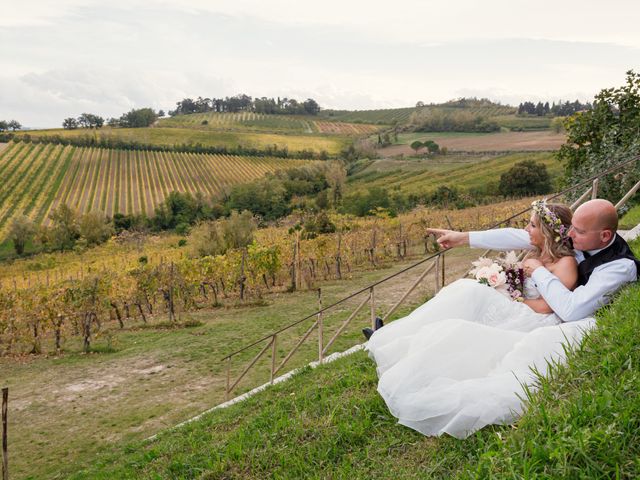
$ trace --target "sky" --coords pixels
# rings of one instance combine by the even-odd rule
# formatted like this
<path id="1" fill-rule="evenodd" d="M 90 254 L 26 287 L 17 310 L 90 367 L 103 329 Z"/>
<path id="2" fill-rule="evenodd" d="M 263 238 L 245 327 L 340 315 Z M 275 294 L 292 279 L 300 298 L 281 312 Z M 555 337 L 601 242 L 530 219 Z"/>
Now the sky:
<path id="1" fill-rule="evenodd" d="M 55 0 L 0 0 L 0 120 L 16 119 L 28 128 L 60 127 L 63 119 L 86 112 L 114 118 L 134 108 L 172 109 L 184 97 L 223 97 L 244 93 L 254 97 L 314 98 L 322 108 L 347 109 L 371 109 L 413 106 L 417 102 L 436 103 L 462 97 L 485 97 L 512 106 L 524 101 L 591 100 L 601 89 L 623 85 L 626 71 L 640 69 L 640 3 L 636 0 L 576 0 L 527 2 L 520 0 L 396 0 L 388 3 L 375 0 L 324 0 L 320 2 L 281 0 Z"/>

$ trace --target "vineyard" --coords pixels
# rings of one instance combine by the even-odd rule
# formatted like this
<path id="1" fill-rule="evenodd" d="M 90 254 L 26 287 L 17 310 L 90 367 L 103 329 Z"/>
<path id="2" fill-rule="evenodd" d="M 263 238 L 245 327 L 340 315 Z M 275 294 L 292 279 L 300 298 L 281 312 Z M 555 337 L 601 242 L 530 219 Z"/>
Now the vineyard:
<path id="1" fill-rule="evenodd" d="M 516 163 L 526 160 L 532 160 L 546 165 L 551 178 L 556 178 L 562 172 L 562 166 L 554 157 L 553 153 L 546 152 L 532 153 L 508 154 L 489 158 L 485 156 L 462 156 L 450 155 L 441 157 L 437 159 L 415 160 L 378 160 L 362 171 L 349 177 L 350 191 L 363 191 L 372 187 L 380 187 L 405 193 L 423 193 L 436 190 L 440 186 L 445 185 L 457 188 L 462 191 L 485 188 L 496 183 L 500 179 L 500 175 L 508 170 Z"/>
<path id="2" fill-rule="evenodd" d="M 0 239 L 4 239 L 12 218 L 17 215 L 26 215 L 35 222 L 48 224 L 48 214 L 61 204 L 67 204 L 82 213 L 98 210 L 112 217 L 116 212 L 153 214 L 154 208 L 172 191 L 188 192 L 216 196 L 228 191 L 232 185 L 249 181 L 262 176 L 266 173 L 307 164 L 308 161 L 277 158 L 139 151 L 129 151 L 19 142 L 13 143 L 0 152 L 0 174 L 3 179 L 3 187 L 0 191 Z"/>
<path id="3" fill-rule="evenodd" d="M 464 111 L 476 115 L 480 115 L 486 118 L 491 118 L 501 116 L 511 116 L 515 119 L 514 115 L 515 111 L 513 107 L 498 105 L 477 106 L 465 107 L 445 105 L 426 106 L 417 108 L 412 107 L 406 108 L 372 110 L 350 111 L 327 110 L 322 112 L 322 115 L 333 120 L 345 122 L 365 123 L 383 125 L 390 125 L 396 123 L 405 123 L 409 121 L 413 113 L 419 111 L 424 112 L 436 110 L 446 113 L 449 112 Z"/>
<path id="4" fill-rule="evenodd" d="M 28 135 L 32 138 L 46 136 L 60 136 L 64 138 L 85 137 L 92 137 L 97 140 L 104 139 L 141 143 L 147 145 L 169 146 L 192 145 L 199 144 L 203 146 L 226 148 L 232 150 L 239 146 L 243 148 L 253 148 L 262 150 L 276 146 L 280 149 L 286 148 L 291 152 L 312 151 L 318 154 L 324 151 L 331 155 L 337 154 L 347 146 L 352 140 L 345 135 L 297 134 L 254 132 L 245 130 L 229 131 L 224 130 L 168 127 L 134 128 L 116 128 L 104 127 L 98 130 L 77 129 L 71 130 L 58 129 L 42 130 L 31 130 L 27 132 L 16 132 L 17 137 Z"/>
<path id="5" fill-rule="evenodd" d="M 334 218 L 340 231 L 304 240 L 299 231 L 273 227 L 259 231 L 255 242 L 246 249 L 231 250 L 225 255 L 192 258 L 184 248 L 145 249 L 140 243 L 114 250 L 113 244 L 92 253 L 92 260 L 80 261 L 72 255 L 70 264 L 60 260 L 65 254 L 59 254 L 58 260 L 51 260 L 51 268 L 39 261 L 27 260 L 6 270 L 0 279 L 0 346 L 3 354 L 12 354 L 60 350 L 70 336 L 80 336 L 86 350 L 90 348 L 92 336 L 111 321 L 121 328 L 132 322 L 149 323 L 159 316 L 175 324 L 182 313 L 217 306 L 224 302 L 258 300 L 268 292 L 311 288 L 319 280 L 348 278 L 356 270 L 378 267 L 385 263 L 427 253 L 434 248 L 433 239 L 425 234 L 425 228 L 452 226 L 463 230 L 488 227 L 497 218 L 504 218 L 528 205 L 529 199 L 459 211 L 419 210 L 398 218 L 357 219 L 349 217 Z M 36 261 L 39 271 L 32 271 Z M 103 249 L 113 249 L 107 254 Z"/>
<path id="6" fill-rule="evenodd" d="M 313 117 L 281 115 L 275 115 L 259 114 L 251 112 L 225 113 L 207 112 L 209 113 L 182 115 L 164 119 L 158 121 L 158 127 L 192 128 L 201 130 L 224 131 L 269 132 L 296 134 L 318 134 L 355 135 L 370 134 L 380 129 L 375 125 L 344 123 L 346 122 L 323 121 L 317 120 Z"/>

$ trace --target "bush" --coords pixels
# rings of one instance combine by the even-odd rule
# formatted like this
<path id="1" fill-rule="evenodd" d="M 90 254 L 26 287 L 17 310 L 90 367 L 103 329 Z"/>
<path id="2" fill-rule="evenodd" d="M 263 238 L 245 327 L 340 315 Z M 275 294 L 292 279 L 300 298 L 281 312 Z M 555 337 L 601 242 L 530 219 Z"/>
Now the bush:
<path id="1" fill-rule="evenodd" d="M 499 193 L 504 196 L 522 196 L 542 194 L 548 193 L 552 191 L 552 186 L 550 178 L 545 165 L 531 160 L 526 160 L 516 164 L 508 171 L 500 176 Z"/>

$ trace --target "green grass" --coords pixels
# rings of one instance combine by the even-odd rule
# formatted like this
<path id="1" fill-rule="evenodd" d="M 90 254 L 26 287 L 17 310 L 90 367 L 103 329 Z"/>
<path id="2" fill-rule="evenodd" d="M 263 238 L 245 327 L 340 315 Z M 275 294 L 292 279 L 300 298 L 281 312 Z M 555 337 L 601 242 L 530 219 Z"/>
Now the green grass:
<path id="1" fill-rule="evenodd" d="M 640 205 L 635 205 L 628 211 L 622 217 L 619 222 L 619 229 L 630 229 L 634 227 L 640 223 Z"/>
<path id="2" fill-rule="evenodd" d="M 175 431 L 167 431 L 152 441 L 132 443 L 105 453 L 88 468 L 70 475 L 74 479 L 184 479 L 343 478 L 358 479 L 381 478 L 436 478 L 555 479 L 638 478 L 640 473 L 640 352 L 640 284 L 626 287 L 610 308 L 602 310 L 598 316 L 598 329 L 587 336 L 580 349 L 569 353 L 566 366 L 552 366 L 548 378 L 540 378 L 540 389 L 530 396 L 527 410 L 515 427 L 488 426 L 462 442 L 450 437 L 428 438 L 396 424 L 375 389 L 377 381 L 374 364 L 361 352 L 314 370 L 305 369 L 291 380 L 229 408 L 212 412 L 201 419 Z M 640 252 L 640 243 L 635 242 L 634 250 Z"/>
<path id="3" fill-rule="evenodd" d="M 552 117 L 525 116 L 509 115 L 501 115 L 493 118 L 492 120 L 496 121 L 500 126 L 508 129 L 529 131 L 530 130 L 545 130 L 550 128 Z"/>

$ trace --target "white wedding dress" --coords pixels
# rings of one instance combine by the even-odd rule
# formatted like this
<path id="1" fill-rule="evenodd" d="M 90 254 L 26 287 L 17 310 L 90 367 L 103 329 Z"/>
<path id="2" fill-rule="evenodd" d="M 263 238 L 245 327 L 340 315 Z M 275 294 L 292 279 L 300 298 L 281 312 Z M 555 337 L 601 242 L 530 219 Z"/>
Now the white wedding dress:
<path id="1" fill-rule="evenodd" d="M 439 435 L 446 433 L 458 438 L 464 438 L 488 424 L 510 424 L 522 414 L 523 383 L 535 390 L 535 378 L 531 366 L 545 374 L 548 360 L 562 361 L 566 357 L 562 344 L 576 344 L 595 323 L 593 318 L 563 324 L 555 314 L 538 314 L 522 303 L 515 302 L 493 289 L 470 279 L 461 279 L 444 288 L 433 298 L 405 317 L 389 324 L 375 332 L 365 347 L 376 363 L 379 377 L 378 390 L 392 413 L 400 423 L 427 435 Z M 525 298 L 535 298 L 540 295 L 528 278 L 525 284 Z"/>

